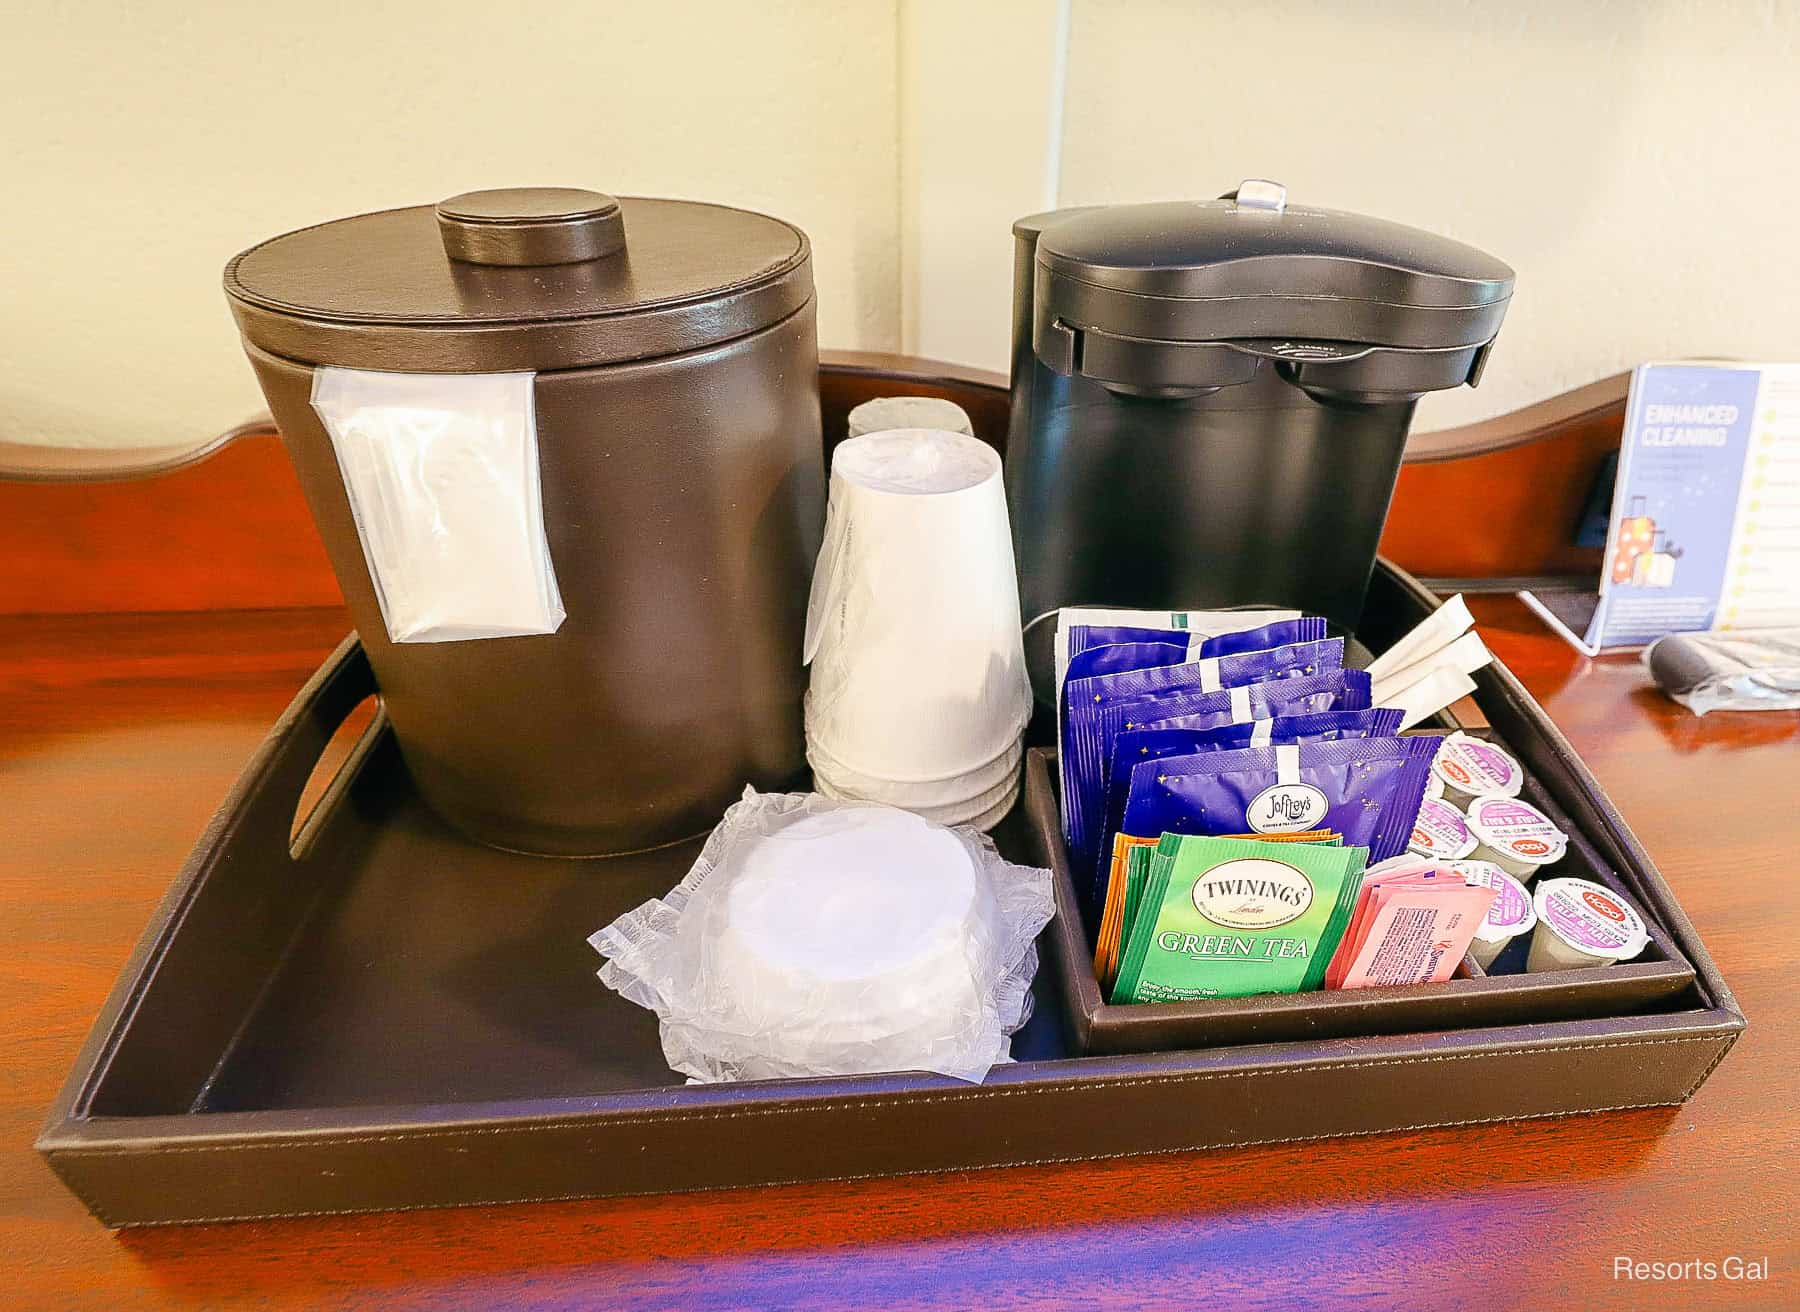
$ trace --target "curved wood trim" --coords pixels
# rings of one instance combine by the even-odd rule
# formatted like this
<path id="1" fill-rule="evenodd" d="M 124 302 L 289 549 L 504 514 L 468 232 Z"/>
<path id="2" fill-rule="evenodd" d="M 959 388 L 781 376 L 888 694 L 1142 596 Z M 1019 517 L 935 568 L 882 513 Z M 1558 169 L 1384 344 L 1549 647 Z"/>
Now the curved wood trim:
<path id="1" fill-rule="evenodd" d="M 1618 374 L 1506 414 L 1467 425 L 1411 435 L 1405 455 L 1407 464 L 1434 463 L 1494 453 L 1554 436 L 1570 426 L 1615 419 L 1622 425 L 1630 372 Z M 164 475 L 205 460 L 240 437 L 275 432 L 271 417 L 264 412 L 196 445 L 132 449 L 106 449 L 0 442 L 0 480 L 36 482 L 89 482 L 129 480 Z M 846 380 L 864 380 L 874 388 L 869 395 L 886 394 L 897 382 L 929 394 L 964 400 L 973 388 L 1004 399 L 1008 390 L 1007 376 L 999 372 L 891 353 L 852 351 L 822 351 L 821 364 Z M 1004 445 L 1004 422 L 986 439 Z M 827 433 L 835 430 L 827 415 Z"/>
<path id="2" fill-rule="evenodd" d="M 339 604 L 339 593 L 282 445 L 266 418 L 260 417 L 191 449 L 130 452 L 65 451 L 0 446 L 0 556 L 16 566 L 0 574 L 0 614 L 235 609 Z M 1598 574 L 1599 551 L 1573 547 L 1573 529 L 1600 464 L 1619 443 L 1622 376 L 1493 420 L 1415 439 L 1426 450 L 1402 468 L 1381 546 L 1385 554 L 1415 573 L 1448 578 Z M 946 397 L 967 409 L 978 437 L 1004 449 L 1009 399 L 1005 378 L 997 373 L 896 355 L 830 351 L 822 356 L 821 402 L 826 433 L 842 435 L 848 410 L 863 400 L 899 392 Z"/>
<path id="3" fill-rule="evenodd" d="M 1454 460 L 1495 453 L 1555 436 L 1570 428 L 1598 422 L 1614 422 L 1622 428 L 1631 375 L 1626 371 L 1506 414 L 1469 424 L 1410 436 L 1404 459 L 1409 465 Z"/>
<path id="4" fill-rule="evenodd" d="M 992 388 L 1002 392 L 1009 392 L 1009 379 L 1004 373 L 927 358 L 890 353 L 843 350 L 821 350 L 820 356 L 821 365 L 841 374 L 877 376 L 888 387 L 897 380 L 947 386 Z"/>
<path id="5" fill-rule="evenodd" d="M 155 477 L 168 474 L 208 459 L 241 437 L 275 433 L 272 417 L 263 412 L 196 445 L 117 449 L 75 447 L 0 442 L 0 481 L 37 482 L 112 482 Z"/>
<path id="6" fill-rule="evenodd" d="M 117 449 L 0 442 L 0 481 L 35 482 L 107 482 L 156 477 L 202 462 L 241 437 L 276 433 L 272 417 L 265 411 L 197 444 Z M 821 351 L 821 365 L 848 380 L 866 380 L 872 389 L 869 395 L 890 395 L 897 382 L 921 393 L 961 400 L 972 387 L 997 395 L 1004 405 L 1008 390 L 1008 377 L 998 372 L 887 352 Z M 1004 439 L 1003 421 L 996 437 Z"/>

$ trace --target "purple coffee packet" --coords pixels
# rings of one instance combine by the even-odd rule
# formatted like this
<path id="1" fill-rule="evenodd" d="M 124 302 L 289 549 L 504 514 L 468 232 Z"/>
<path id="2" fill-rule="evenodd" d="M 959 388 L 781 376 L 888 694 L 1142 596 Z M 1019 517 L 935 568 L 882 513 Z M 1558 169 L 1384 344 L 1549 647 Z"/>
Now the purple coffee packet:
<path id="1" fill-rule="evenodd" d="M 1308 697 L 1295 704 L 1261 712 L 1262 702 L 1253 688 L 1247 706 L 1233 705 L 1245 696 L 1234 688 L 1220 693 L 1185 694 L 1158 700 L 1153 705 L 1132 708 L 1156 716 L 1150 720 L 1135 715 L 1120 724 L 1119 733 L 1128 730 L 1173 727 L 1199 729 L 1248 724 L 1277 715 L 1300 715 L 1331 711 L 1360 711 L 1372 708 L 1372 680 L 1365 670 L 1352 669 L 1321 677 L 1318 685 L 1313 678 L 1276 682 L 1284 702 L 1304 683 L 1309 693 L 1317 686 L 1327 688 L 1332 695 L 1327 698 Z"/>
<path id="2" fill-rule="evenodd" d="M 1163 665 L 1132 668 L 1103 676 L 1068 681 L 1068 708 L 1095 703 L 1108 704 L 1146 700 L 1190 692 L 1213 692 L 1274 677 L 1297 677 L 1343 669 L 1343 639 L 1333 638 Z"/>
<path id="3" fill-rule="evenodd" d="M 1182 659 L 1195 659 L 1201 655 L 1200 647 L 1205 640 L 1201 634 L 1185 630 L 1120 626 L 1073 625 L 1068 629 L 1066 658 L 1069 666 L 1084 652 L 1103 646 L 1144 644 L 1149 643 L 1181 646 L 1187 654 Z"/>
<path id="4" fill-rule="evenodd" d="M 1365 709 L 1369 706 L 1367 675 L 1341 670 L 1341 639 L 1216 658 L 1216 662 L 1142 669 L 1070 683 L 1062 733 L 1064 829 L 1076 870 L 1088 869 L 1095 860 L 1096 829 L 1104 797 L 1105 771 L 1114 737 L 1127 724 L 1197 711 L 1216 712 L 1218 723 L 1337 709 Z M 1252 692 L 1266 682 L 1307 685 L 1284 697 Z M 1200 679 L 1196 666 L 1206 666 L 1205 681 L 1223 684 L 1215 691 L 1183 691 Z M 1165 674 L 1164 670 L 1182 670 L 1180 675 Z M 1347 693 L 1359 701 L 1341 700 Z"/>
<path id="5" fill-rule="evenodd" d="M 1293 643 L 1319 640 L 1327 637 L 1327 623 L 1322 617 L 1306 617 L 1298 619 L 1276 621 L 1257 627 L 1207 636 L 1197 631 L 1185 629 L 1125 626 L 1075 625 L 1068 628 L 1066 658 L 1069 663 L 1082 652 L 1099 646 L 1146 643 L 1186 645 L 1189 660 L 1260 650 Z"/>
<path id="6" fill-rule="evenodd" d="M 1350 739 L 1397 737 L 1404 712 L 1396 708 L 1373 708 L 1281 716 L 1198 729 L 1155 724 L 1123 731 L 1114 742 L 1114 765 L 1141 737 L 1147 744 L 1159 741 L 1155 735 L 1177 735 L 1195 743 L 1189 751 L 1212 750 L 1235 750 L 1300 742 L 1318 742 Z M 1151 751 L 1144 759 L 1187 754 L 1187 751 Z"/>
<path id="7" fill-rule="evenodd" d="M 1321 617 L 1308 616 L 1300 619 L 1276 621 L 1258 628 L 1220 634 L 1207 638 L 1196 655 L 1201 658 L 1215 657 L 1268 649 L 1279 646 L 1323 640 L 1327 637 L 1327 621 Z"/>
<path id="8" fill-rule="evenodd" d="M 1077 626 L 1072 632 L 1167 633 L 1176 640 L 1169 642 L 1126 642 L 1089 646 L 1070 657 L 1058 703 L 1058 747 L 1064 759 L 1068 756 L 1067 726 L 1069 722 L 1067 700 L 1069 687 L 1076 681 L 1090 677 L 1180 663 L 1189 659 L 1188 635 L 1171 630 L 1163 631 L 1122 629 L 1098 630 L 1091 626 Z M 1070 838 L 1067 818 L 1077 810 L 1071 799 L 1069 775 L 1065 771 L 1062 777 L 1062 798 L 1066 840 Z"/>
<path id="9" fill-rule="evenodd" d="M 1140 763 L 1206 751 L 1240 750 L 1244 748 L 1397 736 L 1404 713 L 1397 709 L 1369 709 L 1284 716 L 1198 729 L 1178 726 L 1127 729 L 1116 736 L 1105 777 L 1102 817 L 1096 848 L 1094 898 L 1103 896 L 1103 883 L 1110 873 L 1112 839 L 1122 828 L 1132 769 Z"/>
<path id="10" fill-rule="evenodd" d="M 1079 720 L 1098 722 L 1097 748 L 1102 796 L 1114 738 L 1126 722 L 1122 710 L 1113 714 L 1114 708 L 1131 707 L 1143 709 L 1142 719 L 1161 714 L 1147 709 L 1151 704 L 1187 694 L 1217 692 L 1270 679 L 1293 678 L 1333 672 L 1342 669 L 1343 640 L 1327 639 L 1170 665 L 1122 672 L 1116 677 L 1091 679 L 1081 691 Z"/>
<path id="11" fill-rule="evenodd" d="M 1427 785 L 1438 738 L 1427 735 L 1202 752 L 1140 763 L 1132 768 L 1122 832 L 1137 835 L 1183 834 L 1288 833 L 1324 828 L 1341 833 L 1344 845 L 1368 847 L 1370 865 L 1403 853 Z"/>
<path id="12" fill-rule="evenodd" d="M 1150 664 L 1155 652 L 1168 651 L 1172 644 L 1135 644 L 1093 648 L 1072 664 L 1064 686 L 1063 716 L 1059 731 L 1062 759 L 1074 765 L 1063 772 L 1064 833 L 1077 857 L 1089 850 L 1092 822 L 1098 818 L 1111 742 L 1098 738 L 1099 711 L 1105 706 L 1127 701 L 1141 701 L 1168 693 L 1187 690 L 1214 691 L 1277 677 L 1307 675 L 1341 667 L 1343 640 L 1330 640 L 1173 664 Z M 1103 661 L 1114 668 L 1105 673 L 1082 674 Z M 1137 662 L 1125 668 L 1117 668 L 1127 661 Z"/>
<path id="13" fill-rule="evenodd" d="M 1371 709 L 1372 681 L 1364 670 L 1342 670 L 1315 675 L 1267 680 L 1267 693 L 1257 696 L 1264 683 L 1214 692 L 1184 693 L 1104 706 L 1099 711 L 1099 737 L 1102 747 L 1099 790 L 1102 804 L 1109 781 L 1105 770 L 1110 766 L 1112 748 L 1120 734 L 1133 729 L 1176 727 L 1204 729 L 1285 715 Z"/>

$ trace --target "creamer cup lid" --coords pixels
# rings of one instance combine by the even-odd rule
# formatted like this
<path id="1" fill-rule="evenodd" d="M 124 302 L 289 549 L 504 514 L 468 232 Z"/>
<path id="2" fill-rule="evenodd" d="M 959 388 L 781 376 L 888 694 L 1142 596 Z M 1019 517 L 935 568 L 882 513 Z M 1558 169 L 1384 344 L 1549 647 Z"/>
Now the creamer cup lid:
<path id="1" fill-rule="evenodd" d="M 1425 793 L 1426 798 L 1438 799 L 1444 796 L 1445 786 L 1442 779 L 1434 773 L 1428 777 Z"/>
<path id="2" fill-rule="evenodd" d="M 1620 895 L 1603 886 L 1579 878 L 1569 877 L 1545 880 L 1537 889 L 1533 905 L 1539 919 L 1575 950 L 1591 956 L 1620 960 L 1637 956 L 1649 943 L 1649 935 L 1640 914 Z"/>
<path id="3" fill-rule="evenodd" d="M 1477 839 L 1510 859 L 1532 865 L 1547 865 L 1559 860 L 1566 851 L 1568 836 L 1533 806 L 1521 800 L 1501 795 L 1478 796 L 1468 804 L 1467 825 Z"/>
<path id="4" fill-rule="evenodd" d="M 1476 930 L 1476 937 L 1489 942 L 1509 939 L 1532 929 L 1537 919 L 1532 894 L 1514 877 L 1492 863 L 1478 860 L 1452 862 L 1448 868 L 1464 877 L 1467 883 L 1481 885 L 1495 890 L 1498 894 L 1482 923 Z"/>
<path id="5" fill-rule="evenodd" d="M 1523 782 L 1523 770 L 1510 754 L 1496 745 L 1458 731 L 1446 736 L 1432 762 L 1432 775 L 1443 785 L 1469 794 L 1517 797 Z"/>
<path id="6" fill-rule="evenodd" d="M 1425 798 L 1421 804 L 1408 843 L 1409 849 L 1423 856 L 1441 860 L 1452 861 L 1466 856 L 1474 850 L 1477 841 L 1471 833 L 1463 813 L 1453 804 L 1441 798 Z"/>

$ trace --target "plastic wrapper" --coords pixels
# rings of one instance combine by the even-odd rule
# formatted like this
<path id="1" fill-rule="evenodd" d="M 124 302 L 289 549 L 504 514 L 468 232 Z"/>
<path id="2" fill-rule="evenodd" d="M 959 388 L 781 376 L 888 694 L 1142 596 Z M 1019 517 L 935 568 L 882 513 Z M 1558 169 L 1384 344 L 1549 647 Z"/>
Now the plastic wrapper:
<path id="1" fill-rule="evenodd" d="M 690 873 L 667 896 L 646 903 L 589 937 L 605 960 L 601 981 L 659 1016 L 664 1053 L 672 1068 L 704 1083 L 925 1069 L 973 1082 L 1010 1057 L 1009 1036 L 1028 1018 L 1036 936 L 1053 914 L 1050 873 L 1005 862 L 985 835 L 970 829 L 946 829 L 897 809 L 803 794 L 760 794 L 748 788 L 714 831 Z"/>
<path id="2" fill-rule="evenodd" d="M 1700 716 L 1715 710 L 1782 710 L 1800 708 L 1800 627 L 1754 631 L 1704 632 L 1669 635 L 1654 641 L 1644 652 L 1641 660 L 1666 694 Z"/>
<path id="3" fill-rule="evenodd" d="M 311 401 L 330 437 L 389 638 L 394 642 L 440 642 L 553 633 L 566 618 L 544 530 L 532 374 L 415 374 L 322 367 L 315 370 Z"/>
<path id="4" fill-rule="evenodd" d="M 1377 863 L 1405 852 L 1423 795 L 1437 741 L 1433 737 L 1419 736 L 1203 752 L 1133 766 L 1122 827 L 1125 833 L 1140 836 L 1168 833 L 1222 835 L 1250 832 L 1272 834 L 1326 828 L 1341 834 L 1344 845 L 1369 848 L 1369 860 Z"/>

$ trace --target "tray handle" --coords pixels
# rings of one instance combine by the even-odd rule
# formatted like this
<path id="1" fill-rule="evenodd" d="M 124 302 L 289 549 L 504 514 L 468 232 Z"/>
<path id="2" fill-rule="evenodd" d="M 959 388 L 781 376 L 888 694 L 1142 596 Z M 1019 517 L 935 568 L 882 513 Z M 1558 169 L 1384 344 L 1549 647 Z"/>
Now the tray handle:
<path id="1" fill-rule="evenodd" d="M 219 815 L 260 832 L 259 850 L 288 852 L 297 858 L 303 854 L 314 818 L 328 810 L 323 796 L 303 818 L 299 812 L 314 772 L 337 733 L 356 708 L 379 691 L 357 634 L 349 634 L 303 687 L 267 736 Z M 385 727 L 385 718 L 379 711 L 355 751 L 338 772 L 338 780 L 346 780 L 352 772 L 348 768 Z"/>

